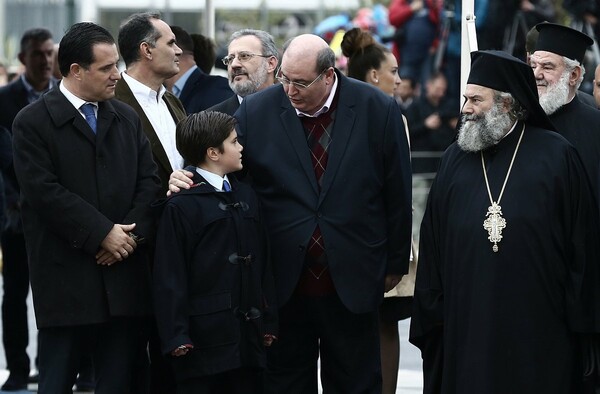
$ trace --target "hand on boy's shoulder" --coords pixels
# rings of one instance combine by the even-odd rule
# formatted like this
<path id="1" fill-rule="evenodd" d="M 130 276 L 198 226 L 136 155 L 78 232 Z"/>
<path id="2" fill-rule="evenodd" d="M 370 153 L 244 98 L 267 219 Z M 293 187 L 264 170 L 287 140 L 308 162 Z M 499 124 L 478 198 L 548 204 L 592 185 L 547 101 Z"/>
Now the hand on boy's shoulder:
<path id="1" fill-rule="evenodd" d="M 169 180 L 169 189 L 167 192 L 167 196 L 169 196 L 173 193 L 177 193 L 181 191 L 181 189 L 189 189 L 193 183 L 192 179 L 194 174 L 191 171 L 183 170 L 176 170 L 171 173 Z"/>

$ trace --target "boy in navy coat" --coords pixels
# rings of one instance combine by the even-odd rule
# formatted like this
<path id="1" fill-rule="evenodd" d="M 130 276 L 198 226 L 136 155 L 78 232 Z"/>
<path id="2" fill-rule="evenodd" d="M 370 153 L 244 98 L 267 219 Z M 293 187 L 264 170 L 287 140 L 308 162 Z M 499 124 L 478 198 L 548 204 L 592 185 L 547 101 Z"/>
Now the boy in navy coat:
<path id="1" fill-rule="evenodd" d="M 164 204 L 157 235 L 154 276 L 155 309 L 163 353 L 171 355 L 176 376 L 178 393 L 260 393 L 260 370 L 265 367 L 265 346 L 270 346 L 276 335 L 276 310 L 272 274 L 267 260 L 266 239 L 261 223 L 256 195 L 249 186 L 239 182 L 230 173 L 241 170 L 242 147 L 237 140 L 234 117 L 217 112 L 201 112 L 191 115 L 177 125 L 176 138 L 177 148 L 186 162 L 198 165 L 187 169 L 194 173 L 193 187 L 170 197 Z"/>

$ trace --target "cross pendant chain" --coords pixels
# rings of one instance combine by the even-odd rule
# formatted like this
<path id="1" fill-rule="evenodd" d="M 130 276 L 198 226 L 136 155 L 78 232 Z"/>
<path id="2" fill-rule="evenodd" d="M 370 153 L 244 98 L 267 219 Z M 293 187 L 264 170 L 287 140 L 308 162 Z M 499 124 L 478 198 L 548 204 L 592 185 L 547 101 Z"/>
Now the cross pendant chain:
<path id="1" fill-rule="evenodd" d="M 488 240 L 493 244 L 492 248 L 493 252 L 498 252 L 499 249 L 498 244 L 502 239 L 502 230 L 506 228 L 506 219 L 502 217 L 502 210 L 499 204 L 505 189 L 508 180 L 519 148 L 524 134 L 525 126 L 524 124 L 523 127 L 510 162 L 508 170 L 506 175 L 497 201 L 493 200 L 488 179 L 483 152 L 480 152 L 484 178 L 490 202 L 491 203 L 486 214 L 486 218 L 483 223 L 483 227 L 488 233 Z"/>

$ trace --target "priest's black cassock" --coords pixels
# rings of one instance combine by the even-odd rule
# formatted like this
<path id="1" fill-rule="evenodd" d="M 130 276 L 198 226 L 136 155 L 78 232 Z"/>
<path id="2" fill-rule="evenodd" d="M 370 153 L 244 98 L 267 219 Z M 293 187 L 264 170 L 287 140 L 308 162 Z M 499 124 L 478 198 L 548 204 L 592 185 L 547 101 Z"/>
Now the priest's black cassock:
<path id="1" fill-rule="evenodd" d="M 581 102 L 577 95 L 576 95 L 571 102 L 558 109 L 556 112 L 550 115 L 550 119 L 555 126 L 558 132 L 563 136 L 577 149 L 590 180 L 594 195 L 600 204 L 600 111 L 589 106 Z"/>
<path id="2" fill-rule="evenodd" d="M 582 338 L 600 332 L 600 292 L 599 255 L 596 249 L 600 236 L 597 207 L 580 156 L 572 145 L 558 134 L 539 104 L 535 80 L 531 68 L 520 60 L 499 51 L 472 52 L 471 72 L 467 83 L 509 93 L 526 110 L 527 118 L 514 125 L 511 132 L 497 143 L 481 152 L 465 152 L 455 143 L 445 152 L 431 190 L 421 229 L 420 258 L 416 282 L 410 340 L 422 350 L 426 393 L 462 394 L 479 393 L 493 394 L 516 393 L 573 394 L 582 392 L 583 366 L 580 343 Z M 502 207 L 502 215 L 507 223 L 495 252 L 483 224 L 492 198 Z M 517 145 L 518 150 L 508 179 L 507 175 Z M 500 192 L 506 179 L 506 187 L 499 202 Z M 486 185 L 485 170 L 489 181 L 490 197 Z"/>
<path id="3" fill-rule="evenodd" d="M 500 204 L 506 223 L 498 253 L 494 252 L 483 224 L 490 203 L 484 179 L 480 154 L 463 152 L 455 142 L 446 152 L 431 190 L 420 234 L 420 254 L 410 339 L 423 353 L 426 393 L 487 394 L 525 393 L 564 394 L 581 392 L 582 365 L 577 333 L 598 331 L 597 251 L 598 234 L 595 207 L 581 162 L 573 147 L 558 134 L 532 126 L 527 126 Z M 484 153 L 492 196 L 498 197 L 522 128 L 522 123 L 518 123 L 512 133 Z"/>
<path id="4" fill-rule="evenodd" d="M 584 103 L 581 98 L 583 94 L 576 94 L 572 100 L 549 116 L 556 130 L 568 140 L 577 150 L 580 155 L 585 169 L 589 177 L 596 201 L 600 203 L 600 112 L 595 108 Z M 582 64 L 587 50 L 594 42 L 592 38 L 577 30 L 563 25 L 551 23 L 541 23 L 535 26 L 539 33 L 535 46 L 536 51 L 545 51 L 574 60 Z"/>

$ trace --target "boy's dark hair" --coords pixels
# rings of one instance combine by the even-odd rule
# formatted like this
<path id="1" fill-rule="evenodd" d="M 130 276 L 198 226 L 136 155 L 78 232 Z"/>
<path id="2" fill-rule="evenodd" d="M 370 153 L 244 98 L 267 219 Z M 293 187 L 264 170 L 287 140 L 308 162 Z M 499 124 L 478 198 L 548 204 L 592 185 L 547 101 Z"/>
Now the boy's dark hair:
<path id="1" fill-rule="evenodd" d="M 94 61 L 93 46 L 99 44 L 114 44 L 115 42 L 111 34 L 104 28 L 94 23 L 88 22 L 82 22 L 72 25 L 62 38 L 59 46 L 58 61 L 61 74 L 66 77 L 70 70 L 70 66 L 75 63 L 87 70 Z"/>
<path id="2" fill-rule="evenodd" d="M 205 162 L 207 150 L 212 147 L 217 149 L 223 153 L 223 142 L 227 139 L 237 123 L 234 117 L 227 114 L 215 111 L 203 111 L 189 115 L 179 123 L 176 128 L 176 146 L 179 152 L 187 163 L 195 165 Z"/>

